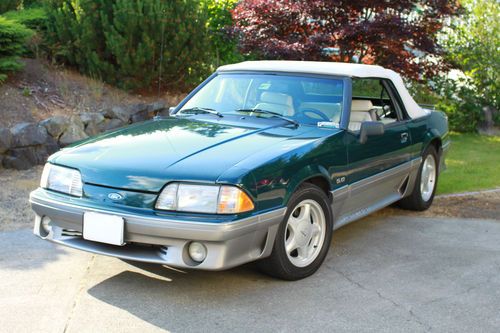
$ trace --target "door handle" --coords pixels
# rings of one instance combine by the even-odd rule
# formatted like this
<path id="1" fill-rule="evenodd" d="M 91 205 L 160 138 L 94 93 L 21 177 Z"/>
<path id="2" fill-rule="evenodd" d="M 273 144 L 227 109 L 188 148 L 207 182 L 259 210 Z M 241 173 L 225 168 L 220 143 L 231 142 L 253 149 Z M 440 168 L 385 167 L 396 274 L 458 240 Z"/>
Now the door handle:
<path id="1" fill-rule="evenodd" d="M 406 143 L 408 140 L 408 133 L 406 132 L 404 133 L 402 133 L 401 136 L 401 143 Z"/>

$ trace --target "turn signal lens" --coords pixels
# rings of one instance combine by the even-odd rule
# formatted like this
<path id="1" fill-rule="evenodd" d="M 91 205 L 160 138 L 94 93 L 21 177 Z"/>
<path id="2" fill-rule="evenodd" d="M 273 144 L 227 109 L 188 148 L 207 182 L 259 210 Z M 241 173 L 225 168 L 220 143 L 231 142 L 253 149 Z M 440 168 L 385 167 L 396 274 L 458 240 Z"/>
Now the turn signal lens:
<path id="1" fill-rule="evenodd" d="M 231 214 L 244 212 L 249 211 L 254 209 L 254 205 L 252 201 L 246 193 L 236 187 L 228 186 L 221 186 L 219 194 L 219 199 L 217 212 L 220 214 Z"/>
<path id="2" fill-rule="evenodd" d="M 254 203 L 245 192 L 234 186 L 205 185 L 201 185 L 177 183 L 171 183 L 165 187 L 158 197 L 155 208 L 162 210 L 177 211 L 216 214 L 233 214 L 250 211 L 254 209 Z"/>

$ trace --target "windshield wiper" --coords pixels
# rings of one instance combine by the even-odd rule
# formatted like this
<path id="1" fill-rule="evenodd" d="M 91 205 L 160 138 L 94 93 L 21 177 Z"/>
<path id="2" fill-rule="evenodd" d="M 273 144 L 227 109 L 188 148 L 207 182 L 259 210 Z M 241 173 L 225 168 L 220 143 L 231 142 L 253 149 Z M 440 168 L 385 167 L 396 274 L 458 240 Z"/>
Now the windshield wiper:
<path id="1" fill-rule="evenodd" d="M 255 113 L 268 114 L 273 116 L 287 121 L 297 127 L 299 126 L 299 123 L 296 121 L 287 117 L 283 116 L 280 114 L 276 112 L 271 111 L 262 109 L 237 109 L 236 112 L 253 113 Z"/>
<path id="2" fill-rule="evenodd" d="M 179 114 L 187 114 L 191 113 L 193 114 L 206 113 L 215 115 L 221 118 L 224 117 L 221 113 L 215 110 L 210 108 L 200 107 L 195 107 L 191 108 L 182 110 L 179 111 Z"/>

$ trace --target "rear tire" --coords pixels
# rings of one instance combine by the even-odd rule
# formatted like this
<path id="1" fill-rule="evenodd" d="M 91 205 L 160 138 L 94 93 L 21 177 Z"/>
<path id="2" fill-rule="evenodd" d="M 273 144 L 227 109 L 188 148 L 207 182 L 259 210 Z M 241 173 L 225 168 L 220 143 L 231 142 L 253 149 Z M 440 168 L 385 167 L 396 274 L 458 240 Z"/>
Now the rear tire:
<path id="1" fill-rule="evenodd" d="M 305 183 L 298 188 L 289 201 L 286 214 L 278 229 L 272 252 L 270 256 L 258 262 L 259 268 L 266 274 L 285 280 L 298 280 L 309 276 L 316 272 L 324 260 L 329 250 L 333 231 L 332 224 L 333 218 L 329 199 L 322 189 L 312 184 Z"/>
<path id="2" fill-rule="evenodd" d="M 439 156 L 434 146 L 429 146 L 424 152 L 422 160 L 414 186 L 413 190 L 409 196 L 402 199 L 398 202 L 398 206 L 404 209 L 418 211 L 423 211 L 428 209 L 432 204 L 435 194 L 437 186 L 439 171 Z"/>

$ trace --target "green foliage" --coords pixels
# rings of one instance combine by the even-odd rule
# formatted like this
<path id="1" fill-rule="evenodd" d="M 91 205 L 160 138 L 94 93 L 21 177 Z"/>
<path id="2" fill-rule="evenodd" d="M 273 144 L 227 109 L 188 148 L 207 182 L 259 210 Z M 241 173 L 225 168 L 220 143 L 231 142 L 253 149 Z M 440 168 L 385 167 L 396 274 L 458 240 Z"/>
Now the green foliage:
<path id="1" fill-rule="evenodd" d="M 27 27 L 36 31 L 42 31 L 46 30 L 48 17 L 46 11 L 41 7 L 34 7 L 21 10 L 14 11 L 10 11 L 2 15 L 6 18 L 10 20 L 15 21 L 24 25 Z"/>
<path id="2" fill-rule="evenodd" d="M 26 41 L 32 34 L 31 30 L 20 24 L 0 16 L 0 83 L 6 80 L 8 72 L 12 72 L 22 68 L 22 64 L 18 61 L 18 57 L 24 52 L 24 44 Z"/>
<path id="3" fill-rule="evenodd" d="M 16 10 L 21 3 L 21 1 L 19 0 L 1 0 L 0 3 L 0 14 L 7 12 L 7 11 Z"/>
<path id="4" fill-rule="evenodd" d="M 26 45 L 26 50 L 25 55 L 29 56 L 38 57 L 40 54 L 40 50 L 46 51 L 47 47 L 45 40 L 45 34 L 47 29 L 48 19 L 47 14 L 43 7 L 38 7 L 34 6 L 27 8 L 8 12 L 2 15 L 8 19 L 24 25 L 34 31 L 33 35 Z"/>
<path id="5" fill-rule="evenodd" d="M 27 8 L 42 7 L 43 5 L 44 0 L 22 0 L 23 8 Z"/>
<path id="6" fill-rule="evenodd" d="M 489 106 L 500 109 L 500 54 L 499 50 L 500 40 L 500 7 L 497 0 L 463 0 L 464 6 L 468 12 L 462 17 L 454 22 L 443 38 L 443 43 L 447 50 L 449 60 L 453 63 L 465 74 L 465 78 L 453 81 L 448 79 L 444 80 L 438 84 L 438 89 L 445 98 L 439 103 L 439 107 L 448 113 L 450 118 L 450 124 L 455 131 L 475 131 L 482 117 L 482 107 Z"/>
<path id="7" fill-rule="evenodd" d="M 470 79 L 465 78 L 455 79 L 444 78 L 436 81 L 436 90 L 440 92 L 441 100 L 436 104 L 436 108 L 446 113 L 449 118 L 449 125 L 451 130 L 459 132 L 475 132 L 482 118 L 482 108 L 480 98 L 477 94 L 476 89 L 472 87 L 472 83 Z"/>
<path id="8" fill-rule="evenodd" d="M 417 103 L 423 105 L 434 106 L 440 102 L 441 97 L 428 86 L 418 82 L 412 81 L 407 83 L 407 87 L 411 96 L 412 96 Z"/>
<path id="9" fill-rule="evenodd" d="M 500 108 L 500 68 L 500 7 L 497 0 L 465 0 L 464 3 L 469 12 L 463 17 L 455 22 L 446 38 L 445 42 L 450 58 L 472 81 L 477 91 L 479 97 L 485 104 Z"/>
<path id="10" fill-rule="evenodd" d="M 212 54 L 212 63 L 214 68 L 224 64 L 239 62 L 243 60 L 243 56 L 238 52 L 237 47 L 238 41 L 236 37 L 232 32 L 232 28 L 233 22 L 231 12 L 237 4 L 238 0 L 201 0 L 202 7 L 208 16 L 207 24 Z"/>
<path id="11" fill-rule="evenodd" d="M 201 11 L 199 2 L 192 0 L 179 0 L 173 1 L 155 0 L 48 0 L 48 13 L 49 17 L 48 36 L 51 46 L 51 53 L 54 58 L 75 66 L 85 73 L 124 88 L 151 88 L 152 86 L 173 87 L 177 89 L 185 89 L 200 81 L 207 74 L 209 51 L 205 14 Z"/>

